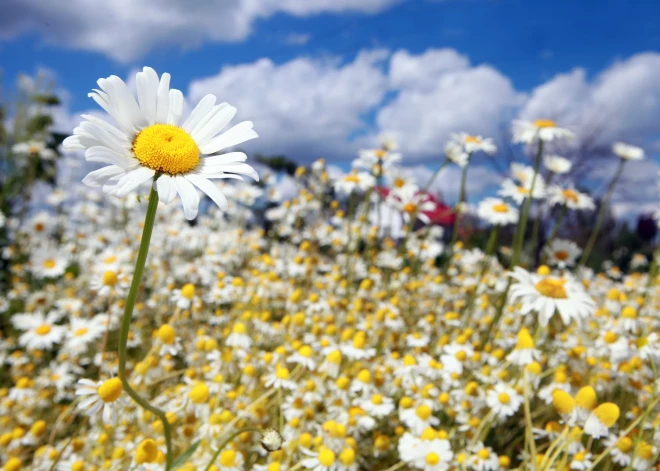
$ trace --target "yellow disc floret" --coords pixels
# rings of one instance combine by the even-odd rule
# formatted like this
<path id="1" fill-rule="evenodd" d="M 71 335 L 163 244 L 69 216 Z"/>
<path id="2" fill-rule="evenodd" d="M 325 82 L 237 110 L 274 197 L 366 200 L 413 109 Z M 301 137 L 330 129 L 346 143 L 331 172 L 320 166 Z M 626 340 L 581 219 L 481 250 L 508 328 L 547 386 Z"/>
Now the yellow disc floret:
<path id="1" fill-rule="evenodd" d="M 122 391 L 122 381 L 118 378 L 111 378 L 103 383 L 99 386 L 97 392 L 100 399 L 107 403 L 112 403 L 118 399 Z"/>
<path id="2" fill-rule="evenodd" d="M 197 145 L 191 136 L 181 128 L 172 125 L 160 124 L 155 124 L 144 129 L 137 135 L 133 143 L 133 152 L 142 165 L 162 173 L 173 175 L 185 173 L 195 168 L 198 164 L 200 159 Z"/>

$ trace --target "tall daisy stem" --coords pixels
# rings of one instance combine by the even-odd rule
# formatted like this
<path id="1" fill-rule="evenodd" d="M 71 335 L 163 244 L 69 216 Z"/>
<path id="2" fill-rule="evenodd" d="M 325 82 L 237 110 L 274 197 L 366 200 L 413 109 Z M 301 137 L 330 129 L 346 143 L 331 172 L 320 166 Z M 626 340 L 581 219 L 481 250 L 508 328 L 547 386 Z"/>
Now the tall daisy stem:
<path id="1" fill-rule="evenodd" d="M 122 382 L 124 390 L 139 406 L 157 416 L 162 421 L 166 443 L 166 471 L 170 471 L 173 461 L 171 428 L 166 416 L 165 412 L 155 407 L 137 393 L 129 383 L 126 372 L 127 352 L 127 344 L 133 311 L 142 278 L 147 257 L 159 199 L 156 191 L 152 185 L 138 254 L 133 278 L 127 298 L 121 324 L 121 329 L 118 350 L 119 362 L 118 375 Z"/>
<path id="2" fill-rule="evenodd" d="M 459 197 L 457 206 L 458 210 L 456 213 L 452 234 L 451 245 L 452 250 L 456 241 L 457 243 L 460 226 L 461 215 L 464 209 L 463 206 L 465 202 L 466 198 L 466 186 L 467 172 L 469 164 L 469 158 L 468 161 L 462 169 L 460 188 L 459 193 Z"/>
<path id="3" fill-rule="evenodd" d="M 609 203 L 615 187 L 622 173 L 626 159 L 620 159 L 617 169 L 610 182 L 606 193 L 602 200 L 596 222 L 581 258 L 579 262 L 579 266 L 585 265 L 588 261 L 595 244 L 609 207 Z"/>
<path id="4" fill-rule="evenodd" d="M 514 239 L 514 250 L 511 261 L 511 267 L 516 266 L 519 262 L 524 242 L 526 228 L 533 197 L 541 162 L 541 158 L 543 153 L 544 141 L 539 138 L 539 145 L 536 157 L 533 176 L 529 193 L 525 199 L 523 209 L 516 232 Z"/>

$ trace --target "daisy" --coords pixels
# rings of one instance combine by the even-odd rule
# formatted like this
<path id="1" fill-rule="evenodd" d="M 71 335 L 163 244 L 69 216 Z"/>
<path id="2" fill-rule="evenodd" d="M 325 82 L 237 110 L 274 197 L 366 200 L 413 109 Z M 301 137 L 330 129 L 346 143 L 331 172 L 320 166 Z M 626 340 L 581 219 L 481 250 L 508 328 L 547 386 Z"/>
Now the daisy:
<path id="1" fill-rule="evenodd" d="M 490 197 L 480 201 L 478 208 L 477 213 L 480 218 L 492 225 L 505 225 L 517 223 L 519 217 L 519 213 L 518 209 L 511 206 L 502 199 Z"/>
<path id="2" fill-rule="evenodd" d="M 217 461 L 218 467 L 221 471 L 239 471 L 243 469 L 244 459 L 242 453 L 232 449 L 224 449 L 220 454 Z"/>
<path id="3" fill-rule="evenodd" d="M 556 155 L 548 155 L 543 158 L 543 163 L 546 169 L 551 172 L 557 174 L 564 174 L 568 173 L 572 169 L 572 165 L 571 161 L 563 157 Z"/>
<path id="4" fill-rule="evenodd" d="M 558 127 L 554 121 L 545 119 L 541 119 L 532 122 L 517 120 L 513 122 L 513 143 L 531 143 L 538 139 L 548 142 L 557 139 L 568 138 L 572 138 L 576 135 L 570 130 Z"/>
<path id="5" fill-rule="evenodd" d="M 290 373 L 288 369 L 284 367 L 278 366 L 276 369 L 275 373 L 268 374 L 264 378 L 264 383 L 266 387 L 270 388 L 295 390 L 298 386 L 295 382 L 289 379 Z"/>
<path id="6" fill-rule="evenodd" d="M 577 258 L 581 254 L 582 250 L 578 247 L 576 243 L 572 241 L 563 239 L 556 239 L 549 246 L 545 247 L 544 252 L 547 258 L 549 264 L 557 266 L 562 269 L 574 265 Z"/>
<path id="7" fill-rule="evenodd" d="M 31 259 L 32 273 L 38 278 L 56 278 L 64 274 L 68 265 L 68 259 L 60 252 L 54 249 L 42 249 L 33 254 Z"/>
<path id="8" fill-rule="evenodd" d="M 574 319 L 579 321 L 594 313 L 597 305 L 580 284 L 568 278 L 543 277 L 539 275 L 530 273 L 519 267 L 515 267 L 511 275 L 517 282 L 511 286 L 510 294 L 513 300 L 517 299 L 522 303 L 521 314 L 525 315 L 532 311 L 537 311 L 539 315 L 539 321 L 542 326 L 547 326 L 550 319 L 557 310 L 564 324 L 568 325 Z"/>
<path id="9" fill-rule="evenodd" d="M 551 206 L 558 205 L 564 205 L 573 210 L 593 210 L 595 206 L 593 199 L 587 194 L 579 192 L 574 187 L 563 188 L 557 185 L 553 185 L 548 188 L 547 193 L 548 202 Z"/>
<path id="10" fill-rule="evenodd" d="M 502 383 L 497 383 L 493 389 L 489 390 L 486 396 L 486 402 L 496 416 L 502 419 L 512 416 L 519 408 L 523 401 L 522 396 L 516 392 L 516 390 Z"/>
<path id="11" fill-rule="evenodd" d="M 223 133 L 218 134 L 234 117 L 237 109 L 225 103 L 216 104 L 216 96 L 206 95 L 182 124 L 183 96 L 179 90 L 169 88 L 170 75 L 166 73 L 159 78 L 153 69 L 146 67 L 136 76 L 137 102 L 127 86 L 119 77 L 113 76 L 98 81 L 100 89 L 89 94 L 118 124 L 118 128 L 91 115 L 83 115 L 84 120 L 63 143 L 66 150 L 84 150 L 86 161 L 106 163 L 110 165 L 89 173 L 82 182 L 90 187 L 102 187 L 106 194 L 124 197 L 144 183 L 154 182 L 160 198 L 166 204 L 171 203 L 178 194 L 182 201 L 185 217 L 190 220 L 197 216 L 200 199 L 196 187 L 208 195 L 222 210 L 227 211 L 228 201 L 211 179 L 228 178 L 242 179 L 241 175 L 246 175 L 258 180 L 258 176 L 252 167 L 243 163 L 247 156 L 239 151 L 217 156 L 220 151 L 258 137 L 250 121 L 241 122 Z"/>
<path id="12" fill-rule="evenodd" d="M 633 440 L 627 436 L 610 435 L 605 439 L 603 444 L 607 448 L 611 448 L 610 454 L 612 458 L 612 461 L 622 467 L 629 466 L 632 461 L 632 454 L 634 446 Z"/>
<path id="13" fill-rule="evenodd" d="M 103 381 L 103 380 L 95 382 L 88 379 L 81 379 L 77 382 L 75 395 L 85 397 L 78 403 L 77 408 L 83 411 L 87 415 L 92 417 L 102 410 L 102 419 L 105 424 L 115 424 L 117 420 L 117 408 L 123 388 L 120 378 L 113 378 Z"/>
<path id="14" fill-rule="evenodd" d="M 534 340 L 528 329 L 522 328 L 518 333 L 518 341 L 513 351 L 507 356 L 507 360 L 514 364 L 523 366 L 524 365 L 528 365 L 538 360 L 541 356 L 541 352 L 535 348 Z"/>
<path id="15" fill-rule="evenodd" d="M 82 353 L 86 350 L 87 346 L 102 336 L 106 329 L 106 324 L 107 316 L 103 315 L 98 315 L 91 319 L 71 318 L 69 327 L 67 331 L 67 338 L 64 348 L 69 352 L 75 355 Z"/>
<path id="16" fill-rule="evenodd" d="M 620 414 L 620 409 L 615 403 L 603 403 L 594 409 L 588 417 L 584 426 L 584 432 L 594 438 L 604 437 L 608 435 L 608 429 L 616 423 Z"/>
<path id="17" fill-rule="evenodd" d="M 337 456 L 331 449 L 324 446 L 320 446 L 318 453 L 312 453 L 310 452 L 304 453 L 311 457 L 302 460 L 301 464 L 304 468 L 316 471 L 333 471 L 338 467 L 336 462 Z"/>
<path id="18" fill-rule="evenodd" d="M 482 151 L 492 156 L 497 150 L 496 146 L 491 138 L 484 138 L 481 136 L 475 136 L 464 133 L 455 133 L 450 136 L 450 140 L 445 147 L 445 153 L 447 158 L 461 167 L 465 167 L 467 164 L 471 155 L 476 152 Z"/>
<path id="19" fill-rule="evenodd" d="M 43 160 L 53 160 L 57 157 L 57 153 L 52 149 L 48 148 L 45 142 L 41 141 L 32 140 L 21 143 L 18 143 L 12 146 L 12 153 L 25 157 L 33 156 Z"/>
<path id="20" fill-rule="evenodd" d="M 56 311 L 50 312 L 45 316 L 42 312 L 38 311 L 33 313 L 17 314 L 11 317 L 13 325 L 18 329 L 25 331 L 18 339 L 19 344 L 30 350 L 47 350 L 52 349 L 54 345 L 61 342 L 66 333 L 66 327 L 56 324 L 62 315 Z"/>
<path id="21" fill-rule="evenodd" d="M 392 399 L 381 394 L 373 394 L 370 398 L 366 398 L 360 401 L 360 407 L 370 415 L 376 418 L 380 418 L 385 417 L 393 411 L 395 407 Z"/>
<path id="22" fill-rule="evenodd" d="M 644 158 L 645 154 L 644 150 L 641 148 L 621 142 L 617 142 L 613 144 L 612 149 L 613 153 L 619 157 L 625 160 L 641 160 Z"/>
<path id="23" fill-rule="evenodd" d="M 349 195 L 356 191 L 365 191 L 374 186 L 376 182 L 375 178 L 370 174 L 366 172 L 358 172 L 357 170 L 353 170 L 336 181 L 334 185 L 335 190 L 342 194 Z"/>
<path id="24" fill-rule="evenodd" d="M 392 207 L 400 211 L 405 222 L 409 223 L 412 217 L 416 214 L 416 218 L 426 224 L 430 223 L 430 219 L 424 212 L 430 212 L 435 210 L 436 205 L 429 197 L 427 193 L 418 191 L 416 186 L 410 185 L 399 188 L 395 191 L 390 192 L 387 197 L 387 203 Z"/>
<path id="25" fill-rule="evenodd" d="M 513 199 L 515 203 L 520 205 L 526 198 L 530 196 L 530 191 L 533 199 L 541 199 L 545 197 L 545 184 L 541 175 L 537 175 L 534 183 L 534 187 L 532 192 L 532 178 L 525 182 L 518 184 L 511 179 L 505 179 L 502 183 L 500 190 L 498 191 L 498 195 Z"/>

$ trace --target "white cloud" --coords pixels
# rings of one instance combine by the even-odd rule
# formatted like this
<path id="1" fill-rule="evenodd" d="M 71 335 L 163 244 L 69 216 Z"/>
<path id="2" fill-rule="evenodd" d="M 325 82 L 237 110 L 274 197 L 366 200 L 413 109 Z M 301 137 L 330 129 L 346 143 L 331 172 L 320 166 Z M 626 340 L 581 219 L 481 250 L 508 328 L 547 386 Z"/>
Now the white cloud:
<path id="1" fill-rule="evenodd" d="M 153 0 L 107 0 L 103 1 L 69 0 L 62 2 L 43 0 L 6 0 L 3 5 L 0 17 L 0 39 L 9 39 L 28 32 L 38 31 L 47 43 L 62 45 L 82 50 L 99 51 L 119 61 L 126 62 L 139 58 L 157 46 L 195 47 L 206 41 L 227 42 L 244 40 L 251 32 L 255 20 L 281 13 L 297 16 L 307 16 L 324 13 L 358 12 L 375 13 L 403 0 Z"/>
<path id="2" fill-rule="evenodd" d="M 269 59 L 261 59 L 253 63 L 224 67 L 217 75 L 193 81 L 189 88 L 188 99 L 192 105 L 208 93 L 215 94 L 219 99 L 228 101 L 238 109 L 237 120 L 247 119 L 253 121 L 260 138 L 246 145 L 246 149 L 260 151 L 270 154 L 285 153 L 293 157 L 309 160 L 321 157 L 335 158 L 345 153 L 352 159 L 355 147 L 349 142 L 352 134 L 364 127 L 363 115 L 377 106 L 387 90 L 387 79 L 380 64 L 387 55 L 386 51 L 376 50 L 361 53 L 350 63 L 343 64 L 336 58 L 320 59 L 298 58 L 280 65 L 274 63 Z"/>
<path id="3" fill-rule="evenodd" d="M 615 140 L 624 140 L 643 145 L 647 141 L 655 138 L 660 131 L 660 55 L 656 53 L 642 53 L 614 64 L 590 80 L 584 70 L 579 68 L 565 74 L 560 74 L 535 89 L 520 113 L 521 118 L 526 119 L 546 118 L 555 120 L 559 124 L 574 129 L 578 135 L 576 145 L 609 154 L 609 145 Z"/>
<path id="4" fill-rule="evenodd" d="M 402 150 L 410 156 L 418 159 L 438 157 L 450 133 L 461 131 L 489 136 L 498 134 L 501 124 L 511 114 L 514 107 L 520 103 L 523 96 L 516 92 L 510 80 L 494 68 L 486 65 L 471 66 L 467 58 L 450 49 L 430 50 L 420 55 L 414 56 L 405 51 L 400 51 L 392 56 L 389 73 L 391 84 L 399 93 L 394 100 L 378 111 L 376 121 L 380 132 L 384 131 L 392 134 L 399 140 Z"/>

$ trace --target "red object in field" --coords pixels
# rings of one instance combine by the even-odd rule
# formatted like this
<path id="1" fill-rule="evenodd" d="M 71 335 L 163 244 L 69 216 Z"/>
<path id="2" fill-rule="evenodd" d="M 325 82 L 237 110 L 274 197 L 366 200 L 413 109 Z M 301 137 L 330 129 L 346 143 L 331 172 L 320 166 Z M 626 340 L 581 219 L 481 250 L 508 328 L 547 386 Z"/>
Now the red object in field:
<path id="1" fill-rule="evenodd" d="M 433 194 L 426 193 L 429 200 L 435 203 L 436 207 L 434 211 L 422 211 L 430 220 L 432 224 L 446 226 L 453 225 L 456 218 L 456 214 L 452 208 L 438 200 Z M 383 198 L 386 198 L 389 193 L 390 189 L 385 187 L 377 187 L 376 190 L 381 194 Z"/>

